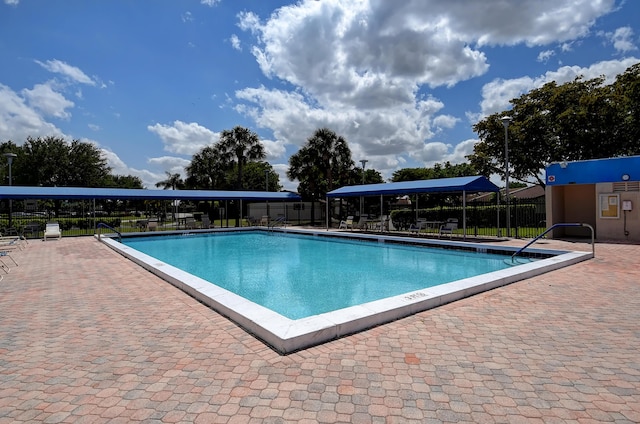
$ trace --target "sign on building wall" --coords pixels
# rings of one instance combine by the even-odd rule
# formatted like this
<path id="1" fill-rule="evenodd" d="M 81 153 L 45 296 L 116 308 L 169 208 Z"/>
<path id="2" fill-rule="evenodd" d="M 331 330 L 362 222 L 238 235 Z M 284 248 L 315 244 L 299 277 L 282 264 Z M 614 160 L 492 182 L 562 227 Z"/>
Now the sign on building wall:
<path id="1" fill-rule="evenodd" d="M 619 194 L 599 194 L 599 214 L 600 218 L 619 218 Z"/>

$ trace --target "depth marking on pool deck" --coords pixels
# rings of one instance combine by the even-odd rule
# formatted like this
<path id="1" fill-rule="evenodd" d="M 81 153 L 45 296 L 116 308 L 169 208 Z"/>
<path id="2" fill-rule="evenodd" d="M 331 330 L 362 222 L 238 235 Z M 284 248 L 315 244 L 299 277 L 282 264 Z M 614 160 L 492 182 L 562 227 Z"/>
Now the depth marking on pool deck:
<path id="1" fill-rule="evenodd" d="M 427 291 L 419 290 L 296 320 L 292 320 L 216 285 L 120 243 L 108 237 L 99 237 L 106 245 L 235 322 L 282 354 L 286 354 L 354 333 L 489 290 L 561 268 L 592 258 L 593 252 L 561 251 L 531 248 L 526 251 L 544 255 L 556 255 L 547 258 L 501 270 L 432 287 Z M 434 247 L 460 248 L 487 252 L 487 245 L 455 241 L 410 239 L 411 243 Z M 283 229 L 274 231 L 311 236 L 352 237 L 353 235 L 338 232 Z M 398 236 L 385 236 L 369 234 L 358 234 L 356 238 L 382 242 L 407 242 L 406 238 Z M 492 246 L 492 250 L 502 251 L 509 255 L 518 249 L 506 246 L 501 248 Z M 235 231 L 245 231 L 250 229 L 223 229 L 208 232 Z M 182 234 L 178 232 L 166 235 Z"/>
<path id="2" fill-rule="evenodd" d="M 427 294 L 423 292 L 415 292 L 415 293 L 405 296 L 405 299 L 409 301 L 414 300 L 419 298 L 428 297 L 428 294 Z"/>

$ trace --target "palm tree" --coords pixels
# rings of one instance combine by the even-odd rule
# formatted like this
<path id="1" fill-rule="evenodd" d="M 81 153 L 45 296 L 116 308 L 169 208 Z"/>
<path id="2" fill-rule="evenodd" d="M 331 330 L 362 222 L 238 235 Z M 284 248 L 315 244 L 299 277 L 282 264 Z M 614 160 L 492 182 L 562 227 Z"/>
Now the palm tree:
<path id="1" fill-rule="evenodd" d="M 167 179 L 156 183 L 156 187 L 161 187 L 166 190 L 166 189 L 170 189 L 174 190 L 182 188 L 185 185 L 179 173 L 173 174 L 165 170 L 166 176 L 167 174 Z"/>
<path id="2" fill-rule="evenodd" d="M 325 127 L 317 130 L 307 141 L 306 145 L 301 148 L 298 152 L 290 157 L 289 163 L 290 167 L 286 174 L 291 181 L 296 179 L 300 182 L 298 190 L 303 196 L 309 198 L 312 203 L 311 216 L 312 225 L 315 221 L 314 210 L 314 202 L 323 197 L 336 186 L 348 183 L 350 172 L 355 165 L 351 157 L 351 152 L 345 139 Z"/>
<path id="3" fill-rule="evenodd" d="M 249 161 L 261 160 L 265 158 L 266 154 L 257 134 L 244 127 L 237 126 L 230 130 L 226 130 L 222 131 L 218 145 L 219 151 L 222 159 L 229 164 L 233 164 L 237 166 L 237 173 L 236 190 L 242 189 L 242 175 L 244 165 Z"/>
<path id="4" fill-rule="evenodd" d="M 167 179 L 156 183 L 156 187 L 161 187 L 165 190 L 170 189 L 174 190 L 179 189 L 184 187 L 184 183 L 181 177 L 178 173 L 173 174 L 165 170 L 166 176 L 167 174 Z M 175 208 L 172 208 L 172 219 L 175 221 L 178 206 L 178 202 L 176 199 L 174 202 Z"/>
<path id="5" fill-rule="evenodd" d="M 309 145 L 314 154 L 319 160 L 319 167 L 326 180 L 326 189 L 325 193 L 334 189 L 336 185 L 355 165 L 351 157 L 351 153 L 346 140 L 342 137 L 337 135 L 332 131 L 326 128 L 322 128 L 317 130 L 309 141 Z"/>

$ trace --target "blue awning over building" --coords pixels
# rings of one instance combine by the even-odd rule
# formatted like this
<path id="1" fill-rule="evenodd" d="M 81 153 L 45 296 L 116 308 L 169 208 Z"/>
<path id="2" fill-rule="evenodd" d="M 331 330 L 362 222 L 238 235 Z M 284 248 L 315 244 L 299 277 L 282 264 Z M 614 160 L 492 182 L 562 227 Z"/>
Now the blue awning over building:
<path id="1" fill-rule="evenodd" d="M 199 190 L 159 190 L 137 189 L 105 188 L 59 187 L 0 186 L 0 199 L 41 199 L 64 200 L 99 199 L 144 200 L 191 200 L 195 201 L 218 200 L 272 201 L 301 201 L 299 194 L 288 192 L 234 191 Z"/>
<path id="2" fill-rule="evenodd" d="M 557 162 L 550 164 L 546 167 L 546 181 L 548 186 L 554 186 L 574 184 L 584 184 L 611 183 L 629 181 L 640 181 L 640 156 L 622 157 L 610 158 L 565 162 Z"/>
<path id="3" fill-rule="evenodd" d="M 362 196 L 391 195 L 417 193 L 431 193 L 438 192 L 442 193 L 453 192 L 496 192 L 500 189 L 485 177 L 481 176 L 471 176 L 467 177 L 462 177 L 422 180 L 388 183 L 348 186 L 342 187 L 327 193 L 327 197 L 347 197 Z"/>

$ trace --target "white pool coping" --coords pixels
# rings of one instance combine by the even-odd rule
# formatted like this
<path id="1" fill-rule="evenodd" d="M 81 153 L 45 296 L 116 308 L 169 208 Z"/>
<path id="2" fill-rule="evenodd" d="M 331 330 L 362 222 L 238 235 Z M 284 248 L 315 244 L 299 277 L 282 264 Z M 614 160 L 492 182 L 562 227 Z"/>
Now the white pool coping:
<path id="1" fill-rule="evenodd" d="M 235 322 L 280 353 L 286 354 L 316 345 L 467 297 L 505 285 L 574 264 L 592 258 L 593 252 L 563 251 L 528 248 L 527 252 L 555 256 L 497 271 L 362 304 L 297 320 L 292 320 L 216 285 L 120 243 L 108 237 L 99 237 L 106 245 Z M 290 229 L 270 230 L 311 236 L 354 237 L 382 242 L 396 242 L 428 245 L 432 246 L 465 248 L 484 252 L 488 250 L 512 253 L 519 249 L 514 247 L 455 241 L 431 240 L 373 234 L 354 234 L 322 230 L 313 231 Z M 238 231 L 255 230 L 255 227 L 212 231 Z"/>

